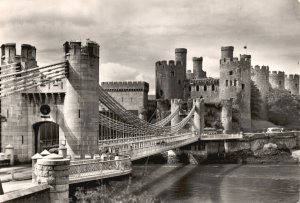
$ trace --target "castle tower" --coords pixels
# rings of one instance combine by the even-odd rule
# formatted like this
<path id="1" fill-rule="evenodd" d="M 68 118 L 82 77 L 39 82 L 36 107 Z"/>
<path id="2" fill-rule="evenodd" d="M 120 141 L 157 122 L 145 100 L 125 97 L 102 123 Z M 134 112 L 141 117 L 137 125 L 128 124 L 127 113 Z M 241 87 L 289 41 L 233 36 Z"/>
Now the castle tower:
<path id="1" fill-rule="evenodd" d="M 233 46 L 228 46 L 224 47 L 221 47 L 221 59 L 230 58 L 228 59 L 233 58 L 233 54 L 234 48 Z"/>
<path id="2" fill-rule="evenodd" d="M 272 88 L 277 88 L 283 90 L 285 89 L 285 73 L 281 71 L 273 71 L 269 73 L 269 81 Z"/>
<path id="3" fill-rule="evenodd" d="M 290 74 L 289 76 L 285 75 L 285 89 L 289 91 L 291 94 L 295 95 L 299 95 L 299 75 L 295 74 L 295 75 Z"/>
<path id="4" fill-rule="evenodd" d="M 1 138 L 2 150 L 5 146 L 3 145 L 11 144 L 14 148 L 16 154 L 18 154 L 17 160 L 21 162 L 29 158 L 33 155 L 32 151 L 33 151 L 31 143 L 33 142 L 32 133 L 27 133 L 31 130 L 32 126 L 28 127 L 27 117 L 23 114 L 26 114 L 25 102 L 26 102 L 20 93 L 16 93 L 6 97 L 1 98 L 1 115 L 5 118 L 6 122 L 1 122 Z M 1 61 L 1 65 L 5 65 L 13 63 L 19 63 L 11 66 L 15 68 L 13 68 L 10 66 L 4 67 L 1 74 L 13 73 L 22 69 L 28 69 L 36 67 L 37 65 L 36 59 L 31 57 L 27 55 L 23 55 L 24 51 L 24 45 L 21 46 L 21 56 L 16 54 L 16 43 L 10 43 L 8 44 L 3 44 L 1 47 L 2 55 Z M 7 86 L 14 87 L 17 82 L 20 86 L 20 82 L 16 81 L 16 82 L 8 83 Z M 2 87 L 5 87 L 5 80 L 7 79 L 2 79 Z M 31 59 L 31 63 L 27 63 L 25 62 Z M 31 45 L 27 45 L 28 47 L 32 47 Z M 20 66 L 22 63 L 22 67 Z"/>
<path id="5" fill-rule="evenodd" d="M 180 61 L 185 70 L 184 75 L 186 72 L 186 63 L 187 49 L 183 48 L 176 48 L 175 51 L 175 60 L 176 64 Z"/>
<path id="6" fill-rule="evenodd" d="M 257 65 L 255 67 L 251 69 L 251 79 L 257 87 L 259 90 L 261 97 L 262 103 L 261 107 L 260 116 L 262 119 L 268 119 L 267 110 L 267 100 L 270 88 L 269 85 L 269 67 L 267 66 L 263 66 L 261 67 Z"/>
<path id="7" fill-rule="evenodd" d="M 251 72 L 251 55 L 240 55 L 240 59 L 233 57 L 233 52 L 234 48 L 231 46 L 226 47 L 221 47 L 220 74 L 220 78 L 219 85 L 220 83 L 219 92 L 219 100 L 228 100 L 233 98 L 233 107 L 239 110 L 240 118 L 240 127 L 244 130 L 248 131 L 251 130 L 251 122 L 250 99 L 250 94 L 251 86 L 250 82 Z"/>
<path id="8" fill-rule="evenodd" d="M 206 72 L 202 70 L 202 68 L 203 58 L 201 57 L 193 57 L 193 69 L 194 79 L 206 78 Z"/>
<path id="9" fill-rule="evenodd" d="M 64 103 L 65 103 L 63 111 L 64 115 L 65 125 L 69 131 L 64 133 L 65 138 L 67 141 L 68 153 L 70 153 L 73 158 L 76 155 L 81 155 L 82 159 L 87 154 L 94 155 L 98 149 L 98 140 L 99 122 L 98 118 L 99 108 L 98 90 L 99 82 L 99 44 L 88 40 L 86 46 L 82 46 L 80 42 L 67 42 L 64 44 L 65 50 L 65 59 L 69 61 L 69 77 L 66 83 L 66 94 Z"/>
<path id="10" fill-rule="evenodd" d="M 175 64 L 174 60 L 170 60 L 168 64 L 167 61 L 160 61 L 156 62 L 156 99 L 182 99 L 184 96 L 185 85 L 185 81 L 186 77 L 185 78 L 186 71 L 185 67 L 181 64 L 181 61 L 179 61 Z"/>

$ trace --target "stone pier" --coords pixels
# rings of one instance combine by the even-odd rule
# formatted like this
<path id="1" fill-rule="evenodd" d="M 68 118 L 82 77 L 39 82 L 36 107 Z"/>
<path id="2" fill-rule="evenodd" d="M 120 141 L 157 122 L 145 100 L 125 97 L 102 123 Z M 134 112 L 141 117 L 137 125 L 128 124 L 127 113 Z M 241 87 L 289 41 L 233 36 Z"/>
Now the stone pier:
<path id="1" fill-rule="evenodd" d="M 37 176 L 36 180 L 38 184 L 48 184 L 50 187 L 50 202 L 53 203 L 68 203 L 69 201 L 69 173 L 70 161 L 69 159 L 65 159 L 60 155 L 55 154 L 51 154 L 41 159 L 37 159 L 36 170 Z"/>
<path id="2" fill-rule="evenodd" d="M 196 107 L 194 114 L 193 125 L 193 131 L 198 135 L 202 134 L 204 129 L 204 99 L 198 98 L 197 98 L 193 100 L 193 102 Z"/>

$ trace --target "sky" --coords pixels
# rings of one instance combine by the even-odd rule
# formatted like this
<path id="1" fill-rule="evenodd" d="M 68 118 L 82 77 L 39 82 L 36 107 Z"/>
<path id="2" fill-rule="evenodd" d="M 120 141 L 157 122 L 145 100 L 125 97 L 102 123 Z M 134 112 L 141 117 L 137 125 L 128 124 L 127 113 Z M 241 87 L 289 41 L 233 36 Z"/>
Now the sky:
<path id="1" fill-rule="evenodd" d="M 58 62 L 63 60 L 63 45 L 65 41 L 90 39 L 100 44 L 100 82 L 108 81 L 137 80 L 150 82 L 150 94 L 154 94 L 155 84 L 155 62 L 161 60 L 174 60 L 174 48 L 187 48 L 187 69 L 192 69 L 192 57 L 203 57 L 203 68 L 210 77 L 219 77 L 219 61 L 221 53 L 220 46 L 235 46 L 234 54 L 237 58 L 241 54 L 252 54 L 252 65 L 268 65 L 271 70 L 282 70 L 289 74 L 300 74 L 300 12 L 300 0 L 162 0 L 49 0 L 45 1 L 39 0 L 0 0 L 0 44 L 7 43 L 17 43 L 17 49 L 20 54 L 20 44 L 24 43 L 36 46 L 37 50 L 37 61 L 40 66 Z M 246 45 L 248 49 L 242 49 Z"/>

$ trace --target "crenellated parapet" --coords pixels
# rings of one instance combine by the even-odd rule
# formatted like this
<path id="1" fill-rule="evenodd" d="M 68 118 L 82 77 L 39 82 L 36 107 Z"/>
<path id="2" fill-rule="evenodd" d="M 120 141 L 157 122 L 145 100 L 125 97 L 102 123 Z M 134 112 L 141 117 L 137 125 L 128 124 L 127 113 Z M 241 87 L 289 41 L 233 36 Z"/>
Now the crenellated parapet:
<path id="1" fill-rule="evenodd" d="M 149 85 L 147 82 L 141 81 L 122 81 L 118 82 L 102 82 L 101 84 L 102 88 L 106 90 L 106 91 L 113 92 L 130 91 L 137 91 L 148 92 L 149 90 Z"/>
<path id="2" fill-rule="evenodd" d="M 27 44 L 21 44 L 21 53 L 22 54 L 18 55 L 16 49 L 16 44 L 14 43 L 7 43 L 1 45 L 1 64 L 3 65 L 11 63 L 22 63 L 23 68 L 29 69 L 35 67 L 37 67 L 36 54 L 36 49 L 34 46 Z"/>

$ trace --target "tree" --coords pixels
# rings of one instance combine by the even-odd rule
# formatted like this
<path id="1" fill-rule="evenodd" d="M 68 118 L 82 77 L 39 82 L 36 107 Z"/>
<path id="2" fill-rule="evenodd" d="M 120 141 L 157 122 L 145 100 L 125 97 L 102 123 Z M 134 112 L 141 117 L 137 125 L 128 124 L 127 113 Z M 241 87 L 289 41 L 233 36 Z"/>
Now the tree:
<path id="1" fill-rule="evenodd" d="M 251 98 L 250 103 L 251 113 L 251 117 L 254 118 L 258 118 L 262 117 L 260 116 L 262 100 L 261 99 L 261 95 L 258 88 L 257 87 L 254 83 L 255 82 L 251 81 Z"/>
<path id="2" fill-rule="evenodd" d="M 268 110 L 269 120 L 275 124 L 285 126 L 297 122 L 299 123 L 300 116 L 299 111 L 300 113 L 300 100 L 299 96 L 292 95 L 286 90 L 275 89 L 271 89 L 269 93 L 267 107 L 268 105 Z"/>

